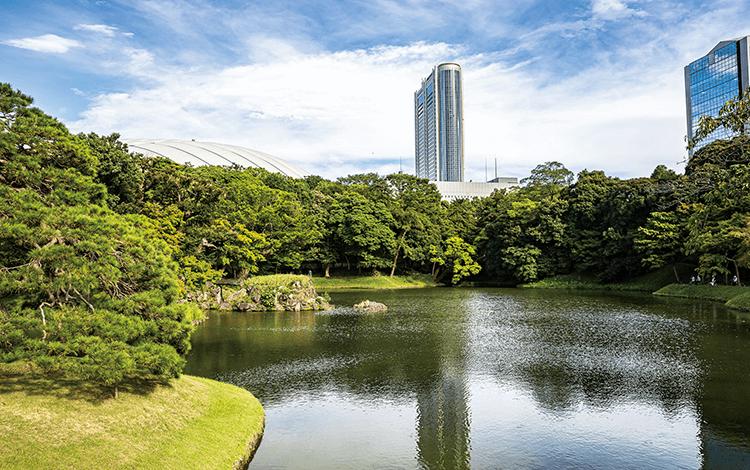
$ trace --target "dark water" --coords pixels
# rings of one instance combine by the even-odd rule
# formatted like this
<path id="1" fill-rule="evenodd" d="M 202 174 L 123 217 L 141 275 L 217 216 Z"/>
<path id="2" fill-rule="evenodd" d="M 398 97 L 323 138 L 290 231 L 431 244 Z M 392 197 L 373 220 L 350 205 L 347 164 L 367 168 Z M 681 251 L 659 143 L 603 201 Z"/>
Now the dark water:
<path id="1" fill-rule="evenodd" d="M 571 293 L 558 291 L 502 289 L 418 289 L 414 290 L 331 292 L 333 303 L 342 306 L 330 312 L 216 313 L 196 330 L 185 373 L 232 383 L 250 390 L 263 404 L 268 418 L 265 436 L 251 469 L 527 469 L 550 468 L 589 469 L 750 469 L 750 316 L 728 310 L 718 304 L 634 294 Z M 347 307 L 367 298 L 388 304 L 388 313 L 369 314 Z"/>

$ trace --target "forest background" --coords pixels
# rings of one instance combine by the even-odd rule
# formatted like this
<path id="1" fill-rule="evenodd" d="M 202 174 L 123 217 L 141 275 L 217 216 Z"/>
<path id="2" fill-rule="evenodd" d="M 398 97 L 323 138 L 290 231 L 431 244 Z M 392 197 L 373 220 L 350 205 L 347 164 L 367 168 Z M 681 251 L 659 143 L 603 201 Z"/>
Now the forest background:
<path id="1" fill-rule="evenodd" d="M 407 174 L 360 174 L 329 181 L 317 176 L 294 179 L 256 168 L 181 165 L 169 160 L 132 154 L 116 135 L 70 134 L 63 124 L 32 106 L 33 99 L 5 84 L 0 87 L 0 362 L 31 358 L 45 370 L 67 372 L 116 386 L 122 378 L 141 372 L 162 376 L 179 376 L 187 349 L 194 306 L 177 301 L 188 291 L 202 289 L 206 282 L 224 277 L 243 278 L 256 274 L 293 272 L 328 276 L 331 267 L 345 267 L 364 275 L 428 273 L 449 285 L 468 280 L 510 286 L 561 274 L 584 273 L 603 282 L 619 282 L 665 266 L 688 265 L 705 280 L 741 284 L 750 268 L 750 140 L 743 135 L 700 148 L 686 163 L 684 175 L 658 165 L 649 177 L 625 180 L 588 170 L 575 175 L 555 160 L 538 165 L 520 187 L 497 192 L 484 199 L 442 201 L 434 183 Z M 742 128 L 748 121 L 748 95 L 728 103 L 719 119 L 702 122 L 702 133 L 719 126 Z"/>

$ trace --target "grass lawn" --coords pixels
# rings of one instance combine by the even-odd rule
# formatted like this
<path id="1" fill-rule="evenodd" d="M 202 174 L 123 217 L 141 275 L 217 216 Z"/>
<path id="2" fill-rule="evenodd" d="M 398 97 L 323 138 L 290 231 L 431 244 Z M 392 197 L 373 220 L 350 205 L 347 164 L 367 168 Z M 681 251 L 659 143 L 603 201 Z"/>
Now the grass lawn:
<path id="1" fill-rule="evenodd" d="M 313 277 L 313 283 L 316 289 L 324 290 L 339 289 L 388 289 L 403 288 L 426 287 L 432 287 L 437 285 L 430 275 L 410 275 L 406 276 L 393 276 L 393 278 L 386 276 L 333 276 L 328 278 L 322 277 Z"/>
<path id="2" fill-rule="evenodd" d="M 692 272 L 692 267 L 685 265 L 674 266 L 665 267 L 642 276 L 613 283 L 601 283 L 596 277 L 578 273 L 554 276 L 531 283 L 525 284 L 518 287 L 530 288 L 577 289 L 616 290 L 653 292 L 676 281 L 675 269 L 681 278 L 687 280 Z"/>
<path id="3" fill-rule="evenodd" d="M 264 413 L 261 405 L 249 392 L 234 386 L 188 375 L 171 381 L 166 385 L 149 381 L 133 382 L 121 386 L 118 400 L 113 399 L 110 390 L 80 382 L 26 373 L 22 366 L 2 364 L 0 371 L 0 469 L 98 469 L 232 469 L 236 461 L 248 457 L 249 442 L 258 443 L 264 428 Z"/>
<path id="4" fill-rule="evenodd" d="M 741 310 L 750 310 L 750 287 L 728 286 L 718 285 L 714 286 L 706 285 L 695 285 L 673 284 L 665 287 L 654 293 L 654 295 L 693 298 L 725 302 L 728 307 Z"/>

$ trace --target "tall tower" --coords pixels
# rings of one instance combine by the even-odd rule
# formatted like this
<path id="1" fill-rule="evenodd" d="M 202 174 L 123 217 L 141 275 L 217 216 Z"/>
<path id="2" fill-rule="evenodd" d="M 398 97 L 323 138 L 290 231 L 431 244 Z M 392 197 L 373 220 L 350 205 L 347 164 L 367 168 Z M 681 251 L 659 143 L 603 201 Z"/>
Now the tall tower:
<path id="1" fill-rule="evenodd" d="M 432 73 L 422 81 L 421 87 L 414 94 L 415 114 L 415 167 L 417 176 L 433 181 L 451 181 L 460 182 L 464 181 L 464 147 L 462 91 L 462 73 L 459 64 L 445 63 L 434 67 Z"/>
<path id="2" fill-rule="evenodd" d="M 709 53 L 686 66 L 684 70 L 687 120 L 687 138 L 692 139 L 702 116 L 707 115 L 717 117 L 719 109 L 729 100 L 735 98 L 750 86 L 748 70 L 749 61 L 748 36 L 719 42 Z M 718 139 L 727 139 L 733 137 L 729 130 L 721 128 L 715 131 L 702 141 L 691 151 L 691 155 L 700 148 Z"/>

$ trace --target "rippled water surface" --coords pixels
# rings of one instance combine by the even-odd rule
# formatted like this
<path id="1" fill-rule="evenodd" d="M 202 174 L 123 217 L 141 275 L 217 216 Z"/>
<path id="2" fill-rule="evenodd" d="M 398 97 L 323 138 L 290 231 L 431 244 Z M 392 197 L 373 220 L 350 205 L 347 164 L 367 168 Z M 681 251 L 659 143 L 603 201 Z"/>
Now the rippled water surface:
<path id="1" fill-rule="evenodd" d="M 731 311 L 717 304 L 634 294 L 625 295 L 513 289 L 417 289 L 413 290 L 332 292 L 331 298 L 338 308 L 329 312 L 211 313 L 208 321 L 196 329 L 185 373 L 228 382 L 250 390 L 263 404 L 267 418 L 266 434 L 250 469 L 524 469 L 551 468 L 592 469 L 750 469 L 750 316 Z M 350 307 L 365 298 L 388 304 L 387 313 L 365 313 Z"/>

